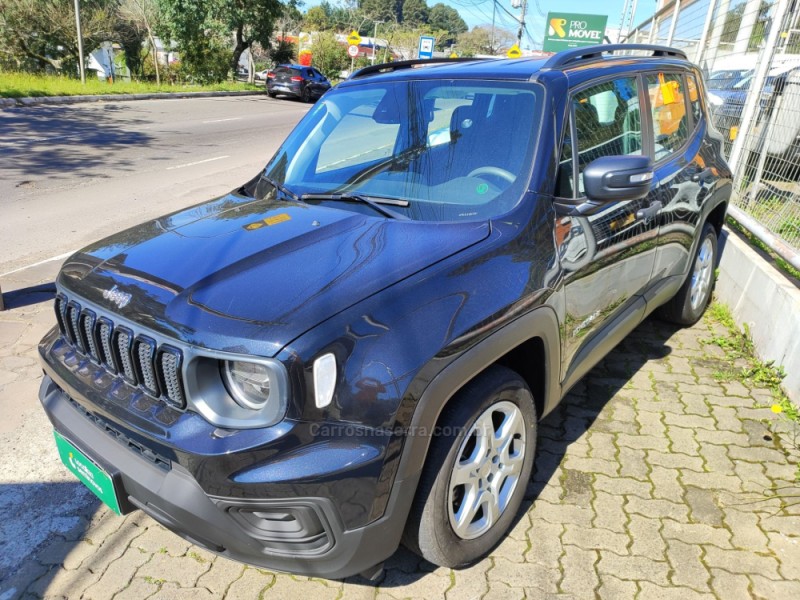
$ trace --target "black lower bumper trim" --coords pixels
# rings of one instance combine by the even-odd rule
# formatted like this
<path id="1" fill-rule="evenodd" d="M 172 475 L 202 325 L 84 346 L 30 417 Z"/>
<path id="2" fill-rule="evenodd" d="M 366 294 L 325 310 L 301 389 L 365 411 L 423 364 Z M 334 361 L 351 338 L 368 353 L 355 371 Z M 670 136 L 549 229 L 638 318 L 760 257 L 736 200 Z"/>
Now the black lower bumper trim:
<path id="1" fill-rule="evenodd" d="M 72 405 L 68 396 L 46 375 L 40 390 L 40 398 L 49 417 L 57 430 L 76 441 L 120 474 L 124 490 L 130 502 L 166 527 L 192 542 L 226 557 L 269 569 L 336 579 L 358 574 L 387 559 L 398 547 L 419 475 L 405 481 L 396 481 L 384 517 L 362 528 L 345 531 L 333 502 L 326 498 L 262 499 L 217 498 L 207 495 L 190 473 L 175 463 L 167 471 L 135 453 L 104 432 Z"/>

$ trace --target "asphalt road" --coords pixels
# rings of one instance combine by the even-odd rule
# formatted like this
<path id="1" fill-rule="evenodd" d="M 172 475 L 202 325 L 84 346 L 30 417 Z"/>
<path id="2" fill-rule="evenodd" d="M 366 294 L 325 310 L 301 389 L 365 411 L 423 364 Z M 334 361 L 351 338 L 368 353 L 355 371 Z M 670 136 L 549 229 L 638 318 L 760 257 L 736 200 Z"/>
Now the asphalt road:
<path id="1" fill-rule="evenodd" d="M 58 106 L 38 106 L 0 110 L 0 278 L 9 272 L 68 253 L 125 227 L 224 194 L 255 175 L 310 106 L 287 100 L 273 100 L 262 96 L 232 97 L 92 103 Z"/>

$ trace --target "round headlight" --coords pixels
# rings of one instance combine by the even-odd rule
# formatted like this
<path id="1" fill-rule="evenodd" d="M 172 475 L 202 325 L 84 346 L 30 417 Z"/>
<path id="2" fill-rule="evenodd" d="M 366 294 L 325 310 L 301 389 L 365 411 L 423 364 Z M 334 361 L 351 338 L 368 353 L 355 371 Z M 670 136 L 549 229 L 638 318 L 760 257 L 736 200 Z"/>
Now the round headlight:
<path id="1" fill-rule="evenodd" d="M 253 410 L 260 410 L 266 406 L 270 397 L 270 369 L 265 365 L 257 362 L 239 361 L 223 361 L 223 373 L 226 386 L 236 402 L 243 407 Z"/>

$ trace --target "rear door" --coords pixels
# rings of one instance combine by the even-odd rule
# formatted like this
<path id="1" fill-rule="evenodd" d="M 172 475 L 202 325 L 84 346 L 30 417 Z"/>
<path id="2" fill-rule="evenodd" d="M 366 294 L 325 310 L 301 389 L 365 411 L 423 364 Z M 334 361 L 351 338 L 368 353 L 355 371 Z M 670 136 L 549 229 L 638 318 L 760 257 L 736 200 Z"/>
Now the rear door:
<path id="1" fill-rule="evenodd" d="M 310 78 L 313 84 L 313 90 L 315 95 L 321 95 L 325 93 L 329 87 L 326 77 L 314 68 L 308 69 Z"/>
<path id="2" fill-rule="evenodd" d="M 653 129 L 653 153 L 656 175 L 660 183 L 660 200 L 663 206 L 659 214 L 659 236 L 653 277 L 667 288 L 660 296 L 655 289 L 649 309 L 661 303 L 683 280 L 693 253 L 693 243 L 697 239 L 704 204 L 720 178 L 716 152 L 707 135 L 708 123 L 702 90 L 698 77 L 695 73 L 660 71 L 644 75 L 647 92 L 647 101 Z"/>
<path id="3" fill-rule="evenodd" d="M 645 302 L 642 295 L 650 284 L 654 265 L 658 226 L 656 217 L 658 192 L 655 180 L 647 199 L 607 203 L 596 208 L 585 198 L 582 175 L 587 165 L 597 158 L 606 156 L 647 154 L 649 147 L 647 128 L 643 126 L 641 106 L 646 106 L 642 81 L 637 75 L 627 75 L 602 81 L 574 91 L 571 97 L 570 132 L 563 143 L 557 194 L 579 204 L 576 209 L 560 210 L 555 227 L 559 255 L 564 276 L 566 312 L 563 345 L 563 379 L 568 386 L 585 373 L 605 351 L 601 348 L 617 338 L 609 332 L 628 331 L 638 323 L 644 312 Z"/>

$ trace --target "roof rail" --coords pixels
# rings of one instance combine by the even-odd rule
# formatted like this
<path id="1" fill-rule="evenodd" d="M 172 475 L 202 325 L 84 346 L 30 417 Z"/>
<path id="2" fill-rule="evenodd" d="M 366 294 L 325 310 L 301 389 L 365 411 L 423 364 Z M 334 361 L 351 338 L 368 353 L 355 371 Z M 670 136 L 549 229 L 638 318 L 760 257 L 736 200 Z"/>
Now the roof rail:
<path id="1" fill-rule="evenodd" d="M 547 60 L 542 69 L 556 69 L 561 68 L 571 63 L 586 60 L 595 60 L 601 58 L 603 54 L 630 50 L 651 51 L 653 57 L 669 57 L 687 59 L 687 55 L 681 50 L 669 47 L 649 44 L 608 44 L 575 48 L 557 53 Z"/>
<path id="2" fill-rule="evenodd" d="M 387 73 L 402 69 L 412 68 L 419 65 L 448 63 L 471 62 L 478 61 L 486 59 L 458 57 L 455 58 L 416 59 L 371 65 L 354 72 L 347 79 L 349 80 L 364 77 L 378 73 Z"/>

